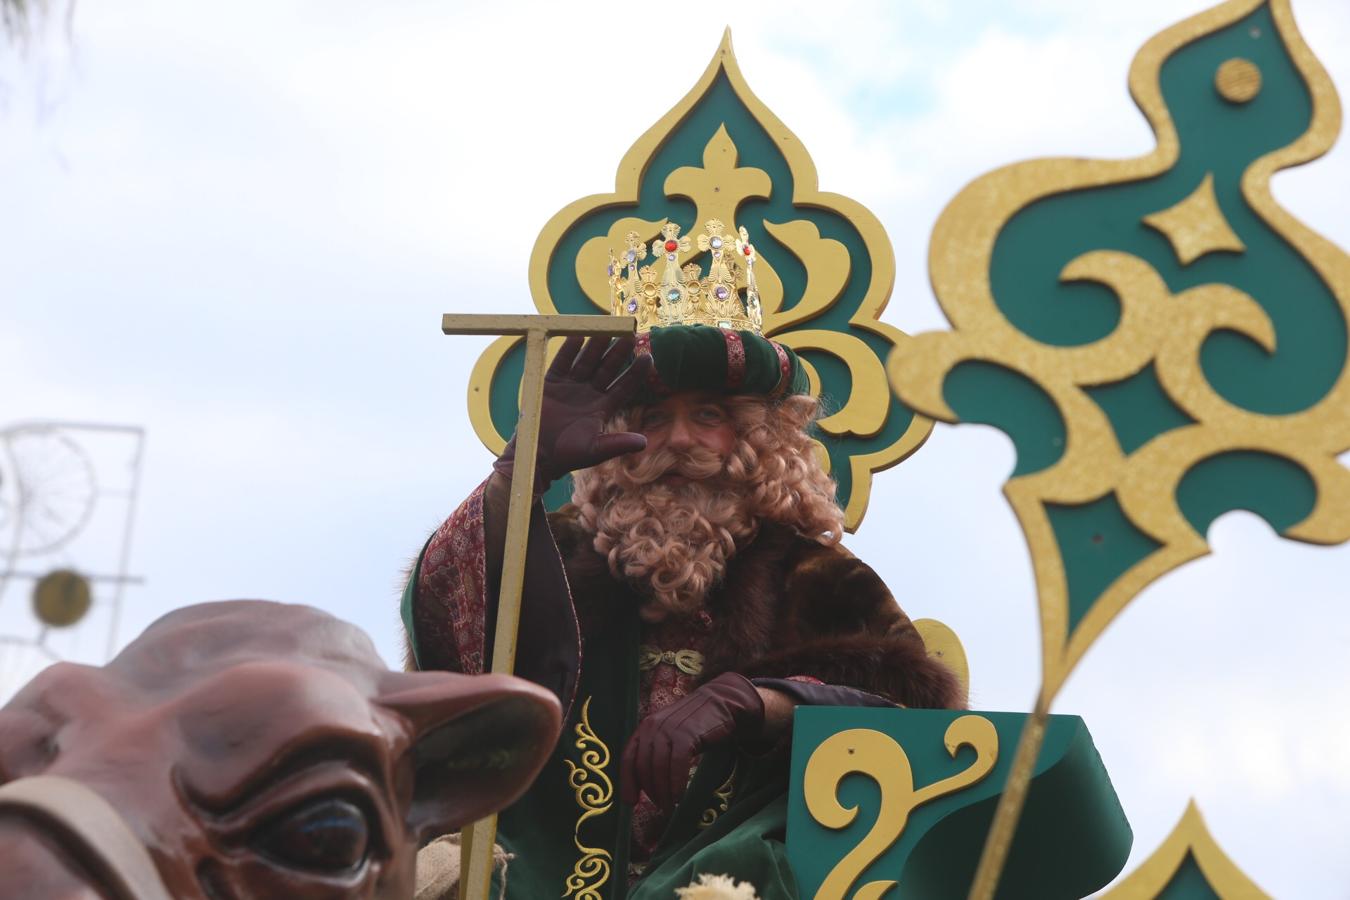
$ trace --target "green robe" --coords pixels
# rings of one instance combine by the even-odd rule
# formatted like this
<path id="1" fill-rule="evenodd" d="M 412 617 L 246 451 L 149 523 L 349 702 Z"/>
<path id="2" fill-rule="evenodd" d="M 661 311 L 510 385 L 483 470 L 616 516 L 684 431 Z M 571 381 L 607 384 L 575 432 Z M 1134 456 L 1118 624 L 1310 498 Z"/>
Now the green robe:
<path id="1" fill-rule="evenodd" d="M 787 746 L 755 756 L 729 745 L 708 751 L 640 879 L 629 888 L 630 809 L 618 800 L 619 758 L 638 721 L 640 598 L 613 579 L 571 513 L 544 514 L 537 504 L 529 538 L 516 673 L 556 691 L 565 709 L 565 726 L 553 756 L 525 796 L 500 815 L 499 842 L 515 856 L 508 870 L 509 898 L 524 900 L 557 897 L 609 900 L 670 898 L 700 873 L 723 874 L 752 883 L 762 900 L 793 900 L 798 894 L 785 854 Z M 958 704 L 959 691 L 949 670 L 927 657 L 920 638 L 873 571 L 843 551 L 801 538 L 770 524 L 730 562 L 724 581 L 707 602 L 719 622 L 702 678 L 730 670 L 786 688 L 801 702 L 946 706 Z M 403 615 L 417 665 L 476 673 L 488 669 L 496 590 L 482 537 L 484 517 L 504 516 L 504 500 L 480 487 L 428 541 L 404 592 Z M 814 685 L 772 681 L 790 677 L 814 679 Z"/>

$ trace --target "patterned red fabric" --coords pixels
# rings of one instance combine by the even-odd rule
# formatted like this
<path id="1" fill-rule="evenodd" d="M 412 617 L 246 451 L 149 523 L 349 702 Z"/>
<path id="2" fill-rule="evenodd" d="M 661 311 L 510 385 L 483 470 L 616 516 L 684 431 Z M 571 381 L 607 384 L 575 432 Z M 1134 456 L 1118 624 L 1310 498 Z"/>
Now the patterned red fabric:
<path id="1" fill-rule="evenodd" d="M 648 388 L 658 394 L 668 394 L 673 393 L 661 379 L 655 365 L 653 365 L 648 374 Z M 651 356 L 652 352 L 650 331 L 636 335 L 634 354 Z"/>
<path id="2" fill-rule="evenodd" d="M 486 480 L 454 512 L 433 535 L 424 552 L 417 589 L 419 605 L 425 615 L 419 616 L 418 629 L 419 646 L 454 648 L 455 658 L 434 660 L 434 667 L 471 674 L 481 674 L 484 670 L 486 589 L 483 502 Z"/>
<path id="3" fill-rule="evenodd" d="M 640 673 L 639 696 L 639 720 L 670 705 L 696 689 L 700 676 L 681 671 L 673 664 L 662 662 Z M 702 652 L 712 628 L 712 619 L 706 611 L 700 611 L 697 617 L 644 626 L 642 642 L 661 651 L 690 649 Z M 639 866 L 650 859 L 669 820 L 668 816 L 643 792 L 632 810 L 630 859 Z"/>
<path id="4" fill-rule="evenodd" d="M 727 363 L 727 370 L 726 385 L 728 390 L 734 391 L 740 388 L 744 380 L 746 369 L 746 352 L 741 336 L 738 332 L 728 329 L 721 329 L 723 337 L 726 343 Z"/>
<path id="5" fill-rule="evenodd" d="M 791 375 L 792 371 L 791 361 L 786 351 L 778 342 L 770 341 L 779 359 L 780 369 L 780 378 L 771 395 L 776 397 L 786 392 L 792 381 Z"/>

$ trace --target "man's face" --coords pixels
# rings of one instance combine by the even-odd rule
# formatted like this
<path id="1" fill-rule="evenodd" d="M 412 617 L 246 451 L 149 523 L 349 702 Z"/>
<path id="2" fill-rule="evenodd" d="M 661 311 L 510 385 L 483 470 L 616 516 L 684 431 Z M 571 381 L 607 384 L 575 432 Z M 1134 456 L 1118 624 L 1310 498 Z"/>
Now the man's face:
<path id="1" fill-rule="evenodd" d="M 729 412 L 718 395 L 702 392 L 680 392 L 642 409 L 636 429 L 647 437 L 647 446 L 642 454 L 646 455 L 666 450 L 681 454 L 700 449 L 715 454 L 719 460 L 726 461 L 736 445 L 737 434 Z"/>

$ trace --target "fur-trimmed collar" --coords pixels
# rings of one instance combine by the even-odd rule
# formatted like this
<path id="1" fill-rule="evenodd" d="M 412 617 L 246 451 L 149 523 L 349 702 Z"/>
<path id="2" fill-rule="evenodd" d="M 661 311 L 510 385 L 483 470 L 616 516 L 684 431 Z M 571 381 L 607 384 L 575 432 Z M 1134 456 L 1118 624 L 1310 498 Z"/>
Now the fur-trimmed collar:
<path id="1" fill-rule="evenodd" d="M 704 648 L 703 681 L 730 670 L 751 677 L 809 677 L 878 694 L 906 706 L 961 708 L 965 700 L 953 673 L 940 662 L 928 656 L 921 638 L 875 571 L 840 547 L 820 545 L 777 523 L 765 523 L 756 537 L 729 561 L 724 581 L 712 591 L 706 607 L 716 623 Z M 549 517 L 563 557 L 583 637 L 594 632 L 613 616 L 635 616 L 642 600 L 634 588 L 611 577 L 606 560 L 593 549 L 593 535 L 580 528 L 574 511 L 565 508 Z"/>

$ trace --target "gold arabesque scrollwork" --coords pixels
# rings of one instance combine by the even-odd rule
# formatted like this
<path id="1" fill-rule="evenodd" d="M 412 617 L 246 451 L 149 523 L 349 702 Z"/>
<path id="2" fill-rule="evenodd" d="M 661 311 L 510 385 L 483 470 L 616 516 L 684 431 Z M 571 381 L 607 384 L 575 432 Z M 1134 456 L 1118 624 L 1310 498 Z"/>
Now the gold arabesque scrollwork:
<path id="1" fill-rule="evenodd" d="M 876 781 L 880 789 L 880 808 L 874 826 L 828 874 L 815 895 L 815 900 L 876 900 L 897 883 L 891 879 L 870 882 L 853 891 L 853 886 L 864 871 L 900 838 L 912 812 L 922 804 L 966 788 L 989 775 L 998 760 L 999 744 L 997 731 L 989 719 L 973 714 L 959 717 L 948 726 L 944 736 L 947 753 L 954 759 L 961 747 L 971 747 L 976 757 L 966 769 L 921 788 L 915 788 L 911 764 L 902 746 L 886 733 L 870 729 L 849 729 L 835 733 L 815 747 L 803 773 L 803 796 L 810 816 L 826 829 L 844 829 L 858 816 L 858 808 L 841 806 L 837 793 L 839 785 L 848 774 L 863 774 Z"/>
<path id="2" fill-rule="evenodd" d="M 988 361 L 1028 377 L 1049 395 L 1064 419 L 1067 435 L 1063 457 L 1047 469 L 1010 479 L 1004 489 L 1031 546 L 1041 610 L 1044 693 L 1052 698 L 1082 656 L 1129 601 L 1160 575 L 1209 552 L 1207 541 L 1185 519 L 1175 500 L 1178 483 L 1197 463 L 1230 450 L 1258 451 L 1290 460 L 1305 470 L 1316 486 L 1317 503 L 1310 516 L 1284 533 L 1291 538 L 1330 545 L 1350 540 L 1350 473 L 1336 457 L 1350 447 L 1350 369 L 1343 371 L 1321 401 L 1297 414 L 1266 415 L 1238 407 L 1216 393 L 1200 367 L 1200 344 L 1217 329 L 1241 333 L 1270 351 L 1277 341 L 1270 319 L 1254 298 L 1231 286 L 1208 283 L 1173 293 L 1149 262 L 1124 252 L 1094 250 L 1071 261 L 1060 280 L 1093 282 L 1110 287 L 1121 302 L 1120 322 L 1112 333 L 1091 344 L 1064 347 L 1044 344 L 1019 331 L 997 308 L 990 283 L 990 261 L 996 239 L 1012 216 L 1036 201 L 1061 193 L 1150 178 L 1175 166 L 1181 144 L 1158 83 L 1161 65 L 1177 48 L 1240 18 L 1267 1 L 1281 37 L 1312 93 L 1312 124 L 1299 139 L 1252 162 L 1241 177 L 1242 196 L 1255 212 L 1312 266 L 1350 319 L 1350 257 L 1281 208 L 1269 190 L 1272 173 L 1314 159 L 1332 146 L 1341 116 L 1333 85 L 1294 25 L 1288 0 L 1232 0 L 1160 33 L 1141 49 L 1130 70 L 1130 89 L 1155 131 L 1158 146 L 1146 156 L 1125 160 L 1035 160 L 1000 169 L 975 180 L 951 201 L 933 229 L 929 261 L 934 290 L 954 330 L 918 335 L 887 363 L 893 384 L 905 400 L 936 419 L 957 420 L 942 394 L 945 374 L 967 360 Z M 1113 491 L 1127 520 L 1162 546 L 1116 579 L 1070 633 L 1066 574 L 1044 504 L 1084 504 Z M 1123 453 L 1107 416 L 1083 389 L 1125 379 L 1151 363 L 1166 394 L 1194 423 L 1165 432 L 1130 454 Z M 1241 250 L 1240 242 L 1216 216 L 1208 177 L 1182 205 L 1147 218 L 1170 238 L 1183 262 L 1205 249 Z"/>
<path id="3" fill-rule="evenodd" d="M 905 401 L 937 419 L 957 420 L 942 392 L 947 374 L 964 361 L 989 362 L 1031 380 L 1052 401 L 1066 428 L 1062 456 L 1044 469 L 1012 477 L 1003 488 L 1031 548 L 1040 610 L 1043 665 L 1041 694 L 1019 747 L 971 896 L 991 898 L 1036 754 L 1049 706 L 1078 662 L 1129 602 L 1161 575 L 1210 551 L 1206 538 L 1187 521 L 1176 498 L 1181 479 L 1205 460 L 1239 450 L 1290 461 L 1308 475 L 1316 500 L 1306 518 L 1280 532 L 1289 538 L 1330 545 L 1350 540 L 1350 473 L 1337 458 L 1350 448 L 1350 367 L 1344 366 L 1320 400 L 1295 412 L 1273 415 L 1241 408 L 1216 392 L 1201 368 L 1201 344 L 1217 331 L 1236 332 L 1273 354 L 1279 337 L 1264 309 L 1248 293 L 1218 282 L 1172 291 L 1156 268 L 1142 257 L 1103 248 L 1072 258 L 1059 275 L 1062 282 L 1091 282 L 1108 287 L 1121 306 L 1115 331 L 1091 343 L 1068 347 L 1043 343 L 1015 327 L 995 302 L 990 279 L 995 244 L 1014 215 L 1056 195 L 1140 182 L 1171 172 L 1181 157 L 1181 139 L 1162 92 L 1162 65 L 1179 50 L 1266 7 L 1277 35 L 1309 93 L 1310 122 L 1299 138 L 1248 163 L 1240 176 L 1241 201 L 1308 265 L 1326 287 L 1342 318 L 1350 321 L 1350 257 L 1278 205 L 1269 185 L 1274 172 L 1313 160 L 1331 148 L 1342 118 L 1332 82 L 1297 30 L 1288 0 L 1230 0 L 1161 32 L 1139 51 L 1129 72 L 1129 89 L 1157 137 L 1156 148 L 1144 156 L 1126 160 L 1038 159 L 1001 168 L 972 181 L 944 210 L 932 232 L 929 261 L 932 284 L 953 331 L 920 335 L 887 362 L 892 382 Z M 1113 495 L 1127 522 L 1158 545 L 1100 590 L 1071 630 L 1067 572 L 1047 508 L 1091 503 Z M 1249 252 L 1216 202 L 1211 170 L 1178 202 L 1132 223 L 1164 235 L 1183 268 L 1211 253 L 1242 255 Z M 1132 377 L 1150 365 L 1167 400 L 1188 419 L 1126 453 L 1107 415 L 1087 391 Z M 1233 57 L 1217 68 L 1212 87 L 1227 104 L 1247 104 L 1263 89 L 1259 70 L 1247 59 Z"/>

